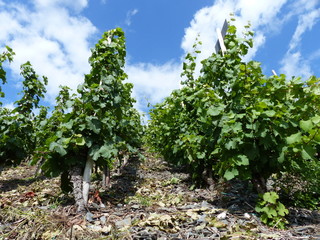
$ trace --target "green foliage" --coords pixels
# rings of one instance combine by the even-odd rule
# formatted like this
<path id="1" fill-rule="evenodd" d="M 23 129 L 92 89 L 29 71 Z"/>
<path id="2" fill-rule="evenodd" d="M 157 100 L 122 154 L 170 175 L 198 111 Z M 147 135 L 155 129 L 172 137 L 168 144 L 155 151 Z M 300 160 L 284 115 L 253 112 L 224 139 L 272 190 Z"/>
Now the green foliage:
<path id="1" fill-rule="evenodd" d="M 15 54 L 11 48 L 7 46 L 6 47 L 6 51 L 5 51 L 1 54 L 0 55 L 0 79 L 2 80 L 2 84 L 5 84 L 7 82 L 6 79 L 6 73 L 4 69 L 3 68 L 2 64 L 7 60 L 10 62 L 14 61 L 13 60 L 13 57 Z M 5 96 L 2 90 L 1 85 L 0 87 L 0 97 L 4 97 Z M 0 103 L 0 107 L 2 105 L 1 101 Z"/>
<path id="2" fill-rule="evenodd" d="M 320 197 L 318 191 L 317 193 L 313 192 L 305 191 L 298 191 L 293 194 L 293 195 L 289 200 L 291 201 L 288 203 L 296 207 L 300 207 L 309 209 L 316 210 L 320 208 Z"/>
<path id="3" fill-rule="evenodd" d="M 32 110 L 39 107 L 39 103 L 42 97 L 43 99 L 46 92 L 46 86 L 48 82 L 47 78 L 43 76 L 43 81 L 39 80 L 38 76 L 33 69 L 29 61 L 21 66 L 21 75 L 24 77 L 22 94 L 23 94 L 22 98 L 14 103 L 17 105 L 17 106 L 14 112 L 28 116 L 33 115 Z"/>
<path id="4" fill-rule="evenodd" d="M 154 150 L 162 154 L 165 159 L 177 165 L 187 165 L 195 181 L 200 181 L 205 170 L 212 169 L 215 174 L 230 180 L 236 177 L 252 180 L 257 191 L 266 192 L 265 180 L 274 173 L 290 172 L 307 177 L 313 171 L 308 165 L 319 165 L 319 160 L 316 158 L 320 141 L 319 131 L 320 123 L 319 100 L 320 88 L 319 79 L 312 77 L 305 82 L 298 78 L 287 79 L 285 75 L 267 77 L 262 74 L 260 63 L 255 61 L 245 62 L 242 59 L 253 44 L 253 32 L 247 31 L 242 38 L 237 37 L 237 28 L 231 24 L 225 37 L 225 43 L 227 50 L 224 55 L 214 54 L 202 62 L 201 74 L 197 79 L 194 75 L 195 63 L 195 57 L 188 53 L 183 74 L 187 79 L 183 84 L 183 88 L 175 91 L 161 103 L 156 105 L 150 112 L 151 119 L 148 129 L 148 141 Z"/>
<path id="5" fill-rule="evenodd" d="M 155 106 L 150 112 L 151 121 L 148 126 L 147 143 L 151 144 L 151 148 L 162 154 L 168 161 L 178 165 L 188 165 L 195 181 L 200 181 L 204 169 L 211 167 L 214 162 L 211 153 L 214 149 L 216 142 L 216 137 L 211 137 L 220 133 L 212 129 L 212 122 L 216 120 L 213 106 L 215 102 L 220 102 L 210 85 L 201 83 L 193 80 L 193 73 L 195 66 L 195 58 L 190 54 L 186 57 L 190 62 L 184 64 L 184 70 L 183 74 L 189 78 L 184 82 L 184 88 L 174 91 L 171 96 L 167 98 L 164 102 Z M 211 108 L 213 111 L 206 111 Z"/>
<path id="6" fill-rule="evenodd" d="M 261 214 L 260 218 L 262 222 L 271 227 L 276 227 L 281 229 L 285 229 L 285 225 L 289 222 L 285 219 L 285 217 L 289 212 L 282 203 L 278 201 L 279 197 L 277 193 L 273 192 L 266 192 L 265 194 L 261 195 L 260 194 L 260 199 L 257 203 L 255 210 Z"/>
<path id="7" fill-rule="evenodd" d="M 319 162 L 314 161 L 310 161 L 309 163 L 302 167 L 296 172 L 284 173 L 281 175 L 279 175 L 279 178 L 275 180 L 274 188 L 281 189 L 279 193 L 283 202 L 286 202 L 287 206 L 299 207 L 316 210 L 320 208 L 320 187 L 319 183 L 320 171 L 320 166 Z"/>
<path id="8" fill-rule="evenodd" d="M 141 143 L 140 138 L 143 132 L 139 113 L 133 107 L 134 100 L 131 96 L 132 84 L 122 82 L 128 77 L 123 70 L 126 56 L 124 33 L 120 28 L 107 32 L 92 51 L 92 55 L 89 60 L 92 68 L 90 73 L 86 75 L 84 83 L 78 87 L 78 95 L 72 95 L 69 88 L 62 86 L 59 95 L 56 99 L 57 103 L 50 117 L 48 117 L 48 108 L 38 105 L 46 90 L 47 78 L 43 77 L 41 81 L 29 62 L 21 66 L 21 75 L 24 77 L 22 95 L 21 99 L 15 102 L 16 108 L 12 110 L 0 108 L 0 154 L 1 164 L 17 164 L 26 157 L 33 155 L 32 164 L 41 161 L 44 172 L 49 175 L 54 176 L 61 174 L 63 180 L 69 181 L 68 172 L 73 166 L 83 167 L 89 155 L 99 165 L 112 165 L 114 159 L 120 154 L 126 153 L 130 154 L 137 153 Z M 1 64 L 6 60 L 12 61 L 13 51 L 8 47 L 6 52 L 0 55 L 0 67 L 1 79 L 6 82 L 5 73 Z M 65 191 L 71 190 L 66 182 L 62 187 Z M 40 107 L 40 113 L 36 116 L 33 111 Z M 5 95 L 1 91 L 1 96 Z"/>
<path id="9" fill-rule="evenodd" d="M 24 78 L 22 95 L 21 99 L 15 102 L 17 106 L 12 110 L 4 108 L 0 108 L 0 164 L 19 164 L 24 159 L 32 155 L 37 144 L 36 130 L 37 124 L 41 118 L 45 118 L 43 111 L 40 115 L 36 116 L 33 111 L 40 107 L 39 104 L 40 99 L 43 98 L 46 91 L 45 86 L 48 82 L 45 76 L 42 81 L 35 72 L 29 62 L 27 62 L 21 66 L 21 74 Z M 12 61 L 13 52 L 9 47 L 7 56 L 10 61 Z M 5 77 L 5 71 L 3 75 Z"/>
<path id="10" fill-rule="evenodd" d="M 92 55 L 89 60 L 92 68 L 89 74 L 85 75 L 85 80 L 83 84 L 78 87 L 78 95 L 71 95 L 68 88 L 62 87 L 59 95 L 56 99 L 57 103 L 51 117 L 43 123 L 43 133 L 41 137 L 45 143 L 37 149 L 37 159 L 44 158 L 45 161 L 42 167 L 45 172 L 50 175 L 55 176 L 63 172 L 62 177 L 70 169 L 74 166 L 84 166 L 88 156 L 92 158 L 98 166 L 108 165 L 111 166 L 115 158 L 123 151 L 130 153 L 136 153 L 140 145 L 140 138 L 143 131 L 140 120 L 140 116 L 133 106 L 134 100 L 131 96 L 132 84 L 122 82 L 128 77 L 123 70 L 126 56 L 124 34 L 121 29 L 114 29 L 104 34 L 102 39 L 98 42 L 92 51 Z"/>

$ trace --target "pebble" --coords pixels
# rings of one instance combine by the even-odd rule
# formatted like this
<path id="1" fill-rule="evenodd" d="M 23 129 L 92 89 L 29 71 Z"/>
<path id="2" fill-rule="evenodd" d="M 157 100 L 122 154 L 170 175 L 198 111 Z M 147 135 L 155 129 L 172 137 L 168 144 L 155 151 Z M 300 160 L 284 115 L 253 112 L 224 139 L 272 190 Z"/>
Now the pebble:
<path id="1" fill-rule="evenodd" d="M 117 228 L 121 228 L 125 227 L 130 226 L 132 221 L 131 218 L 126 218 L 120 221 L 115 222 L 115 224 Z"/>
<path id="2" fill-rule="evenodd" d="M 89 222 L 93 222 L 93 214 L 91 212 L 87 212 L 86 215 L 86 220 Z"/>
<path id="3" fill-rule="evenodd" d="M 213 206 L 206 201 L 202 201 L 201 204 L 201 208 L 213 208 L 211 207 Z"/>
<path id="4" fill-rule="evenodd" d="M 106 223 L 106 216 L 102 216 L 101 218 L 100 216 L 100 221 L 102 225 L 105 225 Z"/>
<path id="5" fill-rule="evenodd" d="M 206 221 L 207 215 L 205 214 L 201 215 L 200 215 L 198 220 L 197 221 L 197 222 L 202 223 L 207 223 L 207 219 Z"/>
<path id="6" fill-rule="evenodd" d="M 140 205 L 136 204 L 135 204 L 131 206 L 131 208 L 137 210 L 135 209 L 140 209 L 142 207 Z"/>
<path id="7" fill-rule="evenodd" d="M 217 215 L 217 219 L 222 220 L 226 218 L 227 214 L 227 212 L 223 212 Z"/>
<path id="8" fill-rule="evenodd" d="M 88 228 L 95 231 L 101 231 L 102 229 L 103 228 L 99 225 L 89 225 Z"/>
<path id="9" fill-rule="evenodd" d="M 101 229 L 101 233 L 102 232 L 105 234 L 109 234 L 110 233 L 112 229 L 112 225 L 107 225 L 109 226 L 105 226 Z"/>

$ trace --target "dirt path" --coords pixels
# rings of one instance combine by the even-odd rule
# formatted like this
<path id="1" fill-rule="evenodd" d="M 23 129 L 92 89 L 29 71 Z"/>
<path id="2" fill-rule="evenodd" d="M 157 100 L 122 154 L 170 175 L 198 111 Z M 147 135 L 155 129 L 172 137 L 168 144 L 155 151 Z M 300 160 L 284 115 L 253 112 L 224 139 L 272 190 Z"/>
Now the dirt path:
<path id="1" fill-rule="evenodd" d="M 171 168 L 159 158 L 147 154 L 145 162 L 141 162 L 137 159 L 133 159 L 117 174 L 113 172 L 110 189 L 104 190 L 100 189 L 99 175 L 94 176 L 89 207 L 86 216 L 77 214 L 73 206 L 72 198 L 59 192 L 59 178 L 32 177 L 35 171 L 34 167 L 23 165 L 16 168 L 5 169 L 0 176 L 0 239 L 145 239 L 279 239 L 320 239 L 320 223 L 319 213 L 305 210 L 292 211 L 291 222 L 296 224 L 283 231 L 268 228 L 261 224 L 253 209 L 255 195 L 244 189 L 239 182 L 217 184 L 213 189 L 198 189 L 190 190 L 191 185 L 187 174 Z"/>

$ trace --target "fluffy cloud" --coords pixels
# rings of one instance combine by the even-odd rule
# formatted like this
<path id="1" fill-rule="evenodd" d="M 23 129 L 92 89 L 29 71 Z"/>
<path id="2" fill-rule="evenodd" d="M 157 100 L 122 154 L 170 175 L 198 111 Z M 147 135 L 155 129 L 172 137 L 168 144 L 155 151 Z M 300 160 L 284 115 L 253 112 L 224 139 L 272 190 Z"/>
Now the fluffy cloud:
<path id="1" fill-rule="evenodd" d="M 75 11 L 78 12 L 80 11 L 88 5 L 88 0 L 74 0 L 76 1 L 68 0 L 34 0 L 34 5 L 35 3 L 36 8 L 40 9 L 57 8 L 62 7 L 66 7 Z"/>
<path id="2" fill-rule="evenodd" d="M 298 25 L 291 40 L 289 48 L 289 51 L 295 49 L 301 41 L 301 38 L 304 32 L 308 31 L 306 30 L 311 30 L 314 25 L 319 18 L 320 16 L 320 9 L 311 9 L 313 10 L 306 12 L 308 13 L 302 14 L 299 18 Z"/>
<path id="3" fill-rule="evenodd" d="M 281 64 L 282 64 L 281 73 L 283 73 L 290 77 L 292 76 L 301 77 L 305 79 L 312 75 L 313 73 L 311 69 L 309 61 L 305 59 L 302 57 L 300 52 L 295 52 L 293 53 L 287 53 L 285 57 L 282 59 Z"/>
<path id="4" fill-rule="evenodd" d="M 163 65 L 156 65 L 147 63 L 143 63 L 132 65 L 127 65 L 126 70 L 129 76 L 128 81 L 134 83 L 134 88 L 133 95 L 138 101 L 136 107 L 141 110 L 145 110 L 148 103 L 154 104 L 162 101 L 164 97 L 169 96 L 172 90 L 180 88 L 180 74 L 182 69 L 182 65 L 175 63 L 169 62 Z"/>
<path id="5" fill-rule="evenodd" d="M 251 0 L 216 0 L 212 6 L 203 8 L 196 13 L 188 28 L 185 29 L 185 34 L 181 46 L 186 52 L 192 51 L 192 47 L 199 34 L 199 40 L 203 43 L 198 49 L 202 52 L 198 57 L 198 62 L 207 57 L 212 53 L 217 39 L 216 33 L 216 29 L 222 26 L 224 19 L 228 19 L 230 13 L 234 13 L 237 20 L 235 23 L 240 33 L 243 29 L 243 26 L 250 22 L 253 30 L 255 31 L 254 46 L 244 60 L 249 60 L 253 58 L 258 50 L 267 40 L 268 34 L 273 34 L 278 33 L 284 27 L 287 22 L 291 21 L 294 17 L 298 17 L 298 23 L 295 31 L 289 44 L 288 51 L 280 62 L 281 66 L 280 71 L 290 76 L 294 75 L 298 76 L 300 75 L 305 77 L 312 74 L 310 63 L 310 58 L 303 57 L 298 48 L 302 40 L 302 37 L 305 32 L 311 29 L 320 18 L 319 0 L 299 0 L 292 2 L 285 0 L 274 1 L 264 0 L 259 1 Z M 281 10 L 285 7 L 285 12 Z"/>
<path id="6" fill-rule="evenodd" d="M 198 35 L 202 45 L 198 47 L 201 51 L 197 59 L 198 63 L 203 59 L 211 55 L 214 50 L 217 37 L 216 34 L 216 28 L 220 28 L 226 18 L 229 18 L 229 14 L 233 12 L 238 16 L 236 23 L 240 32 L 247 23 L 251 21 L 252 27 L 257 31 L 255 37 L 255 47 L 250 53 L 249 58 L 253 57 L 258 48 L 263 45 L 266 39 L 265 32 L 266 29 L 270 30 L 280 26 L 273 26 L 274 23 L 280 21 L 277 15 L 286 0 L 273 1 L 265 0 L 258 1 L 250 0 L 243 0 L 239 1 L 233 0 L 218 0 L 212 6 L 203 8 L 196 12 L 193 19 L 190 23 L 189 27 L 185 29 L 185 35 L 182 41 L 181 46 L 185 53 L 193 51 L 193 46 Z M 153 104 L 162 101 L 164 97 L 168 96 L 172 90 L 178 88 L 181 80 L 180 76 L 182 69 L 182 63 L 176 63 L 169 62 L 161 66 L 144 63 L 127 66 L 127 71 L 129 75 L 129 81 L 135 84 L 134 95 L 138 100 L 137 107 L 141 109 L 145 108 L 146 102 Z M 198 64 L 198 71 L 201 65 Z M 185 57 L 181 55 L 181 60 Z"/>
<path id="7" fill-rule="evenodd" d="M 267 35 L 270 34 L 278 33 L 287 21 L 293 16 L 302 13 L 294 12 L 294 6 L 286 15 L 280 14 L 283 7 L 288 5 L 287 0 L 272 1 L 266 0 L 255 1 L 255 0 L 218 0 L 211 6 L 205 7 L 196 12 L 189 26 L 185 30 L 185 34 L 182 40 L 181 46 L 185 53 L 192 52 L 196 37 L 203 43 L 197 48 L 202 51 L 197 57 L 198 66 L 197 71 L 199 72 L 201 60 L 211 55 L 214 50 L 217 38 L 216 33 L 216 29 L 222 27 L 224 20 L 229 18 L 229 13 L 234 13 L 237 20 L 235 23 L 240 33 L 244 30 L 243 26 L 250 22 L 252 27 L 255 32 L 254 42 L 254 46 L 244 60 L 251 60 L 255 55 L 257 51 L 267 40 Z M 147 64 L 141 64 L 127 67 L 129 74 L 129 80 L 135 84 L 134 94 L 138 100 L 138 107 L 141 108 L 145 105 L 146 99 L 153 104 L 160 101 L 170 93 L 173 89 L 177 88 L 180 81 L 180 74 L 182 70 L 181 63 L 177 63 L 172 66 L 170 62 L 162 66 L 158 66 Z M 282 71 L 291 72 L 299 66 L 303 69 L 305 75 L 311 71 L 307 61 L 302 62 L 301 54 L 297 53 L 293 57 L 293 61 L 288 62 Z M 309 2 L 304 5 L 310 10 L 313 9 L 315 4 Z M 301 6 L 304 0 L 300 0 Z M 181 60 L 185 57 L 181 55 Z"/>
<path id="8" fill-rule="evenodd" d="M 265 0 L 256 1 L 254 0 L 217 0 L 212 6 L 203 8 L 196 13 L 188 28 L 185 29 L 185 35 L 181 45 L 185 52 L 190 52 L 197 36 L 200 35 L 199 40 L 203 43 L 199 48 L 200 52 L 199 61 L 207 57 L 212 54 L 217 38 L 216 33 L 216 29 L 221 28 L 225 19 L 229 19 L 230 13 L 234 13 L 237 20 L 235 23 L 240 33 L 242 31 L 244 26 L 249 22 L 251 23 L 252 27 L 256 32 L 255 39 L 254 38 L 255 45 L 249 54 L 248 59 L 252 58 L 255 54 L 258 48 L 264 44 L 266 38 L 265 34 L 270 30 L 280 26 L 274 23 L 281 21 L 280 20 L 277 15 L 280 11 L 282 6 L 286 3 L 286 0 L 273 1 Z"/>
<path id="9" fill-rule="evenodd" d="M 289 76 L 301 76 L 304 80 L 314 74 L 310 65 L 311 60 L 318 57 L 315 53 L 310 56 L 303 57 L 300 50 L 300 46 L 302 39 L 303 34 L 307 31 L 312 29 L 313 27 L 320 18 L 320 10 L 318 1 L 314 0 L 309 1 L 301 0 L 294 3 L 291 7 L 292 9 L 289 15 L 291 17 L 298 16 L 298 23 L 294 33 L 289 44 L 287 52 L 281 61 L 281 72 Z"/>
<path id="10" fill-rule="evenodd" d="M 48 101 L 52 102 L 59 90 L 59 85 L 66 85 L 74 89 L 83 79 L 83 75 L 89 71 L 88 58 L 90 56 L 89 39 L 96 31 L 96 29 L 89 20 L 78 15 L 72 15 L 70 11 L 79 11 L 88 5 L 86 0 L 53 0 L 33 0 L 33 8 L 28 8 L 22 4 L 12 3 L 0 4 L 0 23 L 7 23 L 5 24 L 0 24 L 0 41 L 13 48 L 16 53 L 15 60 L 10 66 L 14 74 L 18 75 L 20 71 L 20 65 L 26 61 L 30 61 L 39 75 L 44 75 L 49 78 L 48 91 Z"/>

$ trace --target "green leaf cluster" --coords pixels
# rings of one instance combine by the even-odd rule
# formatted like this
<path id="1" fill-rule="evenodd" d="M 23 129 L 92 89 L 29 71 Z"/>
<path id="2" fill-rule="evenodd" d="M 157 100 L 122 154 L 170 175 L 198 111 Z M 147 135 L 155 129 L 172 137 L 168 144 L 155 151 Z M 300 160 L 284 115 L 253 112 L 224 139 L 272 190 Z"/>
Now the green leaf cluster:
<path id="1" fill-rule="evenodd" d="M 243 58 L 253 44 L 253 32 L 247 30 L 242 38 L 237 37 L 237 28 L 231 24 L 225 37 L 225 43 L 227 50 L 224 55 L 217 53 L 202 61 L 202 68 L 200 77 L 195 77 L 195 57 L 191 54 L 187 55 L 183 76 L 187 77 L 181 89 L 175 91 L 161 103 L 154 106 L 150 113 L 151 119 L 148 126 L 148 141 L 153 149 L 163 155 L 165 159 L 177 165 L 187 166 L 195 181 L 201 181 L 204 172 L 212 171 L 217 175 L 229 180 L 237 178 L 252 180 L 254 186 L 258 192 L 266 192 L 266 179 L 273 174 L 293 173 L 301 178 L 308 179 L 308 175 L 318 175 L 308 165 L 319 165 L 319 149 L 320 83 L 319 79 L 313 76 L 304 81 L 296 77 L 289 79 L 284 75 L 268 77 L 262 73 L 261 64 L 255 61 L 244 62 Z"/>
<path id="2" fill-rule="evenodd" d="M 141 123 L 140 115 L 133 107 L 135 100 L 131 97 L 131 93 L 133 85 L 129 83 L 123 83 L 127 76 L 123 69 L 126 55 L 124 32 L 119 28 L 106 32 L 103 36 L 92 50 L 92 54 L 89 60 L 91 66 L 91 70 L 89 74 L 85 75 L 84 83 L 80 85 L 77 90 L 77 94 L 71 94 L 67 87 L 61 87 L 61 91 L 56 99 L 56 105 L 51 117 L 47 119 L 43 123 L 39 138 L 43 139 L 43 143 L 37 150 L 36 160 L 44 159 L 43 168 L 44 172 L 52 176 L 56 176 L 62 173 L 65 176 L 68 171 L 74 166 L 84 167 L 89 155 L 96 162 L 97 166 L 107 166 L 111 167 L 115 158 L 119 156 L 120 152 L 126 152 L 129 154 L 136 154 L 141 144 L 141 137 L 143 130 Z"/>
<path id="3" fill-rule="evenodd" d="M 2 53 L 0 55 L 0 79 L 2 80 L 2 84 L 5 84 L 7 82 L 6 77 L 6 72 L 3 67 L 3 63 L 6 61 L 12 62 L 13 61 L 13 57 L 15 54 L 11 48 L 7 46 L 6 45 L 6 50 Z M 1 85 L 0 87 L 0 96 L 2 99 L 5 95 L 2 91 Z M 0 107 L 2 104 L 0 100 L 0 102 Z"/>
<path id="4" fill-rule="evenodd" d="M 32 155 L 38 143 L 37 132 L 37 128 L 42 120 L 46 118 L 46 109 L 39 105 L 40 100 L 43 98 L 46 91 L 47 78 L 45 77 L 41 80 L 34 70 L 29 62 L 27 62 L 21 66 L 21 74 L 24 78 L 23 85 L 22 95 L 21 99 L 15 102 L 15 107 L 13 110 L 2 107 L 0 107 L 0 165 L 17 165 L 24 159 Z M 5 72 L 1 64 L 6 59 L 12 62 L 14 53 L 8 46 L 7 48 L 7 52 L 0 56 L 0 77 L 6 84 Z M 36 115 L 33 110 L 41 108 L 40 114 Z M 4 92 L 0 95 L 4 96 Z"/>
<path id="5" fill-rule="evenodd" d="M 271 227 L 276 227 L 282 229 L 284 229 L 286 225 L 288 222 L 285 217 L 289 212 L 282 203 L 278 201 L 279 197 L 277 193 L 273 192 L 266 192 L 265 194 L 261 195 L 260 196 L 260 201 L 259 199 L 255 208 L 256 211 L 261 214 L 261 221 L 265 224 Z"/>

